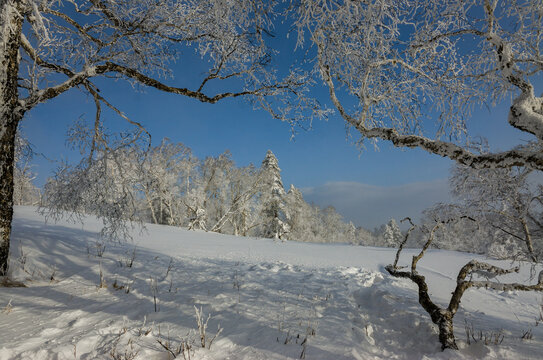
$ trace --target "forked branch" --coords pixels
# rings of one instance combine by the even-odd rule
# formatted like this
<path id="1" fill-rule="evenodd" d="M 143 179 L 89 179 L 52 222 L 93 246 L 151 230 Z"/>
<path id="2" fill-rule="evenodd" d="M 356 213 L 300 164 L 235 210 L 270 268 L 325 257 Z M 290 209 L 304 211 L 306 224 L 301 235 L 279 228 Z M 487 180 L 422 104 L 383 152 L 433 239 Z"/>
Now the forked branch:
<path id="1" fill-rule="evenodd" d="M 419 303 L 428 313 L 433 321 L 439 327 L 439 339 L 443 350 L 447 348 L 458 349 L 455 340 L 453 325 L 453 319 L 459 307 L 462 297 L 466 290 L 472 287 L 491 289 L 501 291 L 543 291 L 543 270 L 539 274 L 537 284 L 529 285 L 517 283 L 504 283 L 491 280 L 496 277 L 518 272 L 520 267 L 505 269 L 486 263 L 473 260 L 462 267 L 458 274 L 455 288 L 447 308 L 441 307 L 434 303 L 430 297 L 425 277 L 418 273 L 416 267 L 419 260 L 423 257 L 433 241 L 435 232 L 438 228 L 446 224 L 464 219 L 474 220 L 466 215 L 456 219 L 451 219 L 437 222 L 430 232 L 427 241 L 418 255 L 413 256 L 410 271 L 402 271 L 398 264 L 398 260 L 409 235 L 416 226 L 407 218 L 412 224 L 398 250 L 393 264 L 386 266 L 386 270 L 394 277 L 407 278 L 414 282 L 418 286 Z M 487 280 L 477 280 L 472 277 L 482 277 Z"/>

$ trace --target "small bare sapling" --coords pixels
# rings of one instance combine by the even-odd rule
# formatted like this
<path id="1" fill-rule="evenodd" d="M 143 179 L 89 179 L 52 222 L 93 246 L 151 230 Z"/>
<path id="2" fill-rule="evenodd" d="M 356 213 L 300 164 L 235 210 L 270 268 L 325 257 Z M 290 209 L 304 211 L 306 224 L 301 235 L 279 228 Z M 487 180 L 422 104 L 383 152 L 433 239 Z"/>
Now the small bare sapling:
<path id="1" fill-rule="evenodd" d="M 99 268 L 99 277 L 100 279 L 99 288 L 107 288 L 107 284 L 105 278 L 102 268 L 101 262 L 100 261 Z"/>
<path id="2" fill-rule="evenodd" d="M 210 349 L 213 342 L 220 334 L 224 330 L 220 326 L 220 324 L 218 325 L 216 334 L 210 339 L 209 338 L 207 332 L 208 323 L 211 318 L 211 314 L 208 314 L 208 318 L 204 320 L 205 316 L 204 315 L 201 306 L 199 310 L 196 306 L 194 306 L 196 317 L 197 324 L 200 337 L 201 347 Z"/>
<path id="3" fill-rule="evenodd" d="M 156 278 L 153 279 L 151 276 L 150 280 L 150 284 L 151 292 L 153 297 L 154 307 L 154 311 L 157 312 L 161 309 L 159 307 L 158 304 L 158 292 L 159 294 L 158 284 Z"/>

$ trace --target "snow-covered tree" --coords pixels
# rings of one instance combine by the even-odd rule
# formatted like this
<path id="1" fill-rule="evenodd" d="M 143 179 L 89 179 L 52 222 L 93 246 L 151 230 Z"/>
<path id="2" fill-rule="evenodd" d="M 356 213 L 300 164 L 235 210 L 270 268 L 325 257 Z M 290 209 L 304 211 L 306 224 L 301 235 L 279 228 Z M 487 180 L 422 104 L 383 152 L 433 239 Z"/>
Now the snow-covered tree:
<path id="1" fill-rule="evenodd" d="M 384 242 L 383 246 L 390 247 L 397 247 L 402 239 L 402 234 L 400 229 L 395 219 L 390 219 L 390 221 L 385 225 L 383 235 L 382 235 Z"/>
<path id="2" fill-rule="evenodd" d="M 191 170 L 191 182 L 185 182 L 185 193 L 180 197 L 186 209 L 188 221 L 188 227 L 192 229 L 203 229 L 215 232 L 248 235 L 249 231 L 257 226 L 258 205 L 256 199 L 260 189 L 260 177 L 253 165 L 241 168 L 236 167 L 231 157 L 231 153 L 227 151 L 217 157 L 208 157 L 196 168 Z"/>
<path id="3" fill-rule="evenodd" d="M 342 217 L 336 210 L 333 206 L 328 206 L 321 211 L 322 232 L 321 236 L 325 242 L 337 243 L 340 242 L 348 242 L 346 236 L 350 229 L 349 225 L 344 222 Z"/>
<path id="4" fill-rule="evenodd" d="M 443 222 L 442 226 L 434 232 L 433 246 L 439 249 L 453 250 L 484 254 L 488 254 L 489 247 L 493 244 L 494 240 L 485 225 L 480 222 L 470 221 L 458 221 L 446 222 L 451 219 L 459 219 L 469 213 L 464 207 L 459 204 L 446 204 L 438 203 L 423 212 L 424 216 L 421 222 L 425 225 L 418 232 L 414 232 L 412 236 L 417 238 L 417 247 L 421 247 L 424 243 L 430 229 L 438 222 Z"/>
<path id="5" fill-rule="evenodd" d="M 209 157 L 205 159 L 202 165 L 202 179 L 206 196 L 204 204 L 210 224 L 214 229 L 213 231 L 221 232 L 222 225 L 226 222 L 228 216 L 230 215 L 229 210 L 232 198 L 230 193 L 232 177 L 235 170 L 235 165 L 231 157 L 231 153 L 227 151 L 217 157 Z"/>
<path id="6" fill-rule="evenodd" d="M 469 217 L 463 216 L 461 218 L 436 221 L 426 233 L 426 239 L 419 253 L 412 256 L 409 266 L 398 266 L 402 251 L 408 240 L 409 236 L 416 227 L 410 219 L 406 218 L 412 225 L 399 246 L 393 263 L 386 266 L 386 270 L 394 277 L 409 279 L 418 286 L 418 297 L 419 303 L 429 315 L 438 328 L 440 341 L 442 350 L 449 349 L 458 349 L 454 332 L 453 320 L 459 308 L 463 296 L 468 288 L 481 288 L 498 291 L 543 291 L 543 271 L 540 271 L 535 284 L 527 284 L 512 282 L 504 282 L 494 279 L 499 276 L 519 272 L 519 267 L 506 269 L 478 260 L 473 260 L 464 265 L 458 273 L 454 290 L 446 307 L 437 303 L 432 299 L 425 276 L 421 274 L 417 268 L 418 262 L 423 258 L 435 239 L 435 234 L 438 229 L 448 223 L 472 221 Z"/>
<path id="7" fill-rule="evenodd" d="M 258 226 L 259 222 L 258 215 L 260 211 L 260 205 L 258 201 L 258 195 L 260 188 L 261 176 L 256 168 L 252 164 L 246 167 L 232 169 L 229 175 L 228 187 L 224 188 L 227 193 L 227 203 L 226 210 L 211 229 L 213 231 L 228 231 L 232 234 L 237 235 L 247 236 L 251 230 Z"/>
<path id="8" fill-rule="evenodd" d="M 280 175 L 281 169 L 279 168 L 277 159 L 271 150 L 268 150 L 261 166 L 262 186 L 262 191 L 260 200 L 262 208 L 261 212 L 262 216 L 261 220 L 262 222 L 260 233 L 263 237 L 279 239 L 285 239 L 289 231 L 288 225 L 286 220 L 287 218 L 285 200 L 286 195 Z"/>
<path id="9" fill-rule="evenodd" d="M 142 125 L 133 121 L 107 99 L 107 91 L 96 86 L 96 78 L 121 80 L 213 104 L 225 99 L 241 97 L 249 99 L 266 110 L 275 118 L 291 121 L 305 117 L 322 115 L 315 101 L 306 98 L 308 78 L 306 73 L 293 68 L 279 80 L 269 65 L 275 53 L 269 46 L 267 39 L 278 4 L 274 1 L 252 0 L 151 1 L 145 0 L 2 0 L 0 4 L 0 151 L 0 276 L 7 272 L 13 204 L 13 181 L 15 142 L 18 125 L 26 114 L 40 104 L 74 89 L 87 93 L 96 106 L 95 129 L 90 150 L 103 139 L 99 137 L 102 107 L 107 107 L 136 128 L 142 129 Z M 173 73 L 172 66 L 180 57 L 195 51 L 203 66 L 207 66 L 198 84 L 188 83 L 183 75 L 175 84 L 171 79 Z M 77 166 L 83 171 L 84 162 Z M 281 103 L 273 103 L 279 96 Z"/>
<path id="10" fill-rule="evenodd" d="M 104 226 L 101 234 L 110 238 L 126 237 L 129 224 L 133 222 L 141 223 L 142 219 L 140 215 L 140 200 L 137 189 L 138 179 L 138 154 L 141 144 L 138 145 L 138 134 L 126 134 L 118 137 L 107 133 L 101 128 L 101 136 L 108 139 L 107 142 L 100 142 L 95 144 L 91 152 L 91 157 L 74 166 L 65 163 L 60 166 L 53 177 L 49 179 L 44 188 L 44 198 L 41 210 L 49 217 L 56 219 L 67 216 L 73 219 L 80 219 L 83 214 L 92 214 L 102 219 Z M 89 139 L 89 128 L 83 123 L 78 123 L 70 130 L 70 139 L 83 150 Z"/>
<path id="11" fill-rule="evenodd" d="M 355 244 L 358 243 L 357 236 L 357 230 L 352 222 L 346 223 L 338 212 L 331 205 L 321 210 L 318 206 L 308 204 L 303 198 L 302 193 L 292 184 L 286 196 L 286 205 L 287 209 L 286 213 L 289 232 L 288 238 L 294 240 L 312 242 L 327 242 L 331 243 L 344 242 Z"/>
<path id="12" fill-rule="evenodd" d="M 207 230 L 206 227 L 207 216 L 206 211 L 204 208 L 198 207 L 196 208 L 190 208 L 190 212 L 191 216 L 189 219 L 188 228 L 190 230 Z"/>
<path id="13" fill-rule="evenodd" d="M 468 167 L 482 169 L 521 167 L 543 171 L 543 153 L 540 146 L 516 147 L 500 152 L 481 152 L 473 149 L 474 140 L 468 126 L 474 107 L 487 106 L 496 108 L 503 102 L 508 102 L 507 110 L 493 117 L 493 121 L 498 118 L 541 143 L 543 139 L 543 98 L 541 89 L 543 29 L 540 0 L 511 1 L 499 0 L 462 1 L 458 0 L 432 2 L 419 0 L 379 1 L 306 0 L 293 9 L 299 30 L 298 45 L 313 44 L 315 73 L 326 83 L 332 103 L 346 123 L 361 135 L 361 145 L 364 140 L 386 140 L 399 147 L 418 148 L 453 160 Z M 484 282 L 470 281 L 471 274 L 482 271 L 495 275 L 515 271 L 496 268 L 488 264 L 470 262 L 459 272 L 457 287 L 448 308 L 442 308 L 431 301 L 423 275 L 416 271 L 417 261 L 424 255 L 425 247 L 418 257 L 413 258 L 411 271 L 397 267 L 398 259 L 386 269 L 393 276 L 411 279 L 419 287 L 419 302 L 439 327 L 442 347 L 456 349 L 452 320 L 465 290 L 471 287 L 484 287 Z M 526 286 L 516 284 L 506 287 L 510 289 L 542 290 L 541 280 L 538 285 Z M 434 230 L 425 243 L 430 246 L 434 239 Z M 491 282 L 489 286 L 500 289 L 497 283 Z"/>
<path id="14" fill-rule="evenodd" d="M 190 171 L 195 162 L 190 150 L 182 144 L 171 144 L 164 140 L 160 146 L 155 147 L 148 150 L 144 149 L 139 149 L 138 153 L 136 177 L 137 189 L 142 193 L 145 200 L 147 210 L 149 211 L 152 222 L 158 224 L 166 224 L 179 226 L 183 224 L 184 220 L 185 207 L 181 200 L 181 195 L 185 188 L 187 178 L 190 177 Z"/>
<path id="15" fill-rule="evenodd" d="M 543 19 L 540 0 L 509 1 L 505 0 L 447 1 L 406 0 L 382 1 L 304 0 L 292 8 L 292 17 L 299 31 L 298 46 L 313 47 L 315 73 L 327 84 L 331 101 L 344 121 L 362 136 L 360 141 L 382 139 L 399 147 L 420 148 L 431 153 L 446 157 L 473 168 L 488 168 L 522 166 L 543 170 L 543 153 L 540 149 L 526 148 L 493 153 L 480 153 L 472 151 L 473 140 L 468 132 L 468 121 L 473 120 L 472 111 L 474 107 L 495 107 L 502 102 L 508 102 L 507 110 L 494 115 L 492 121 L 503 121 L 528 135 L 532 133 L 539 141 L 543 140 L 543 99 L 540 79 L 542 72 Z M 488 130 L 493 126 L 489 119 Z"/>
<path id="16" fill-rule="evenodd" d="M 288 238 L 292 240 L 303 241 L 315 241 L 315 233 L 311 230 L 317 220 L 319 219 L 314 216 L 314 212 L 310 205 L 306 203 L 300 190 L 293 185 L 291 185 L 286 196 L 286 204 L 288 209 L 286 213 L 287 217 L 287 223 L 289 227 L 289 231 Z"/>
<path id="17" fill-rule="evenodd" d="M 346 242 L 347 242 L 354 245 L 358 243 L 356 235 L 357 235 L 357 229 L 353 222 L 351 220 L 347 225 L 347 230 L 345 236 L 345 238 Z"/>
<path id="18" fill-rule="evenodd" d="M 33 156 L 33 152 L 28 142 L 24 137 L 19 135 L 16 139 L 15 158 L 14 181 L 14 189 L 13 200 L 15 205 L 39 205 L 41 198 L 41 191 L 34 185 L 33 181 L 36 176 L 32 169 L 31 161 Z"/>
<path id="19" fill-rule="evenodd" d="M 369 246 L 376 246 L 378 241 L 377 241 L 376 237 L 373 232 L 366 229 L 362 227 L 357 227 L 355 233 L 356 243 L 360 245 Z"/>
<path id="20" fill-rule="evenodd" d="M 426 211 L 426 224 L 419 230 L 419 234 L 423 239 L 421 252 L 412 258 L 411 265 L 402 270 L 397 264 L 403 247 L 406 243 L 407 237 L 400 245 L 394 264 L 387 266 L 387 271 L 393 276 L 410 279 L 418 286 L 419 303 L 430 315 L 433 322 L 438 325 L 440 341 L 443 349 L 449 348 L 457 349 L 453 325 L 453 319 L 459 307 L 463 295 L 468 288 L 481 288 L 498 290 L 543 291 L 543 272 L 539 273 L 537 284 L 505 283 L 492 278 L 514 272 L 518 272 L 518 268 L 504 269 L 474 260 L 464 265 L 458 274 L 456 287 L 446 308 L 439 305 L 432 300 L 424 277 L 416 269 L 417 264 L 430 246 L 475 252 L 481 252 L 501 257 L 516 258 L 518 254 L 537 262 L 541 239 L 541 187 L 529 181 L 529 176 L 534 170 L 525 167 L 478 169 L 457 165 L 452 170 L 451 182 L 453 193 L 457 200 L 454 204 L 439 204 Z M 487 279 L 479 281 L 476 277 L 482 275 Z"/>
<path id="21" fill-rule="evenodd" d="M 535 262 L 543 249 L 543 225 L 541 221 L 543 214 L 543 194 L 541 185 L 536 186 L 530 179 L 533 170 L 526 168 L 496 169 L 474 169 L 463 166 L 455 166 L 452 171 L 451 179 L 452 193 L 459 201 L 466 215 L 470 215 L 479 220 L 482 225 L 491 228 L 487 230 L 492 236 L 489 245 L 493 244 L 496 252 L 500 243 L 510 248 L 512 243 L 519 243 L 523 249 L 522 253 Z M 519 253 L 511 253 L 508 257 L 515 257 Z"/>
<path id="22" fill-rule="evenodd" d="M 435 222 L 445 222 L 434 234 L 433 246 L 440 248 L 482 253 L 501 258 L 527 258 L 536 261 L 543 249 L 543 225 L 540 219 L 543 215 L 543 189 L 534 170 L 516 167 L 509 169 L 474 169 L 458 164 L 451 169 L 450 184 L 455 202 L 451 204 L 437 204 L 425 211 L 425 218 L 423 222 L 431 228 Z M 446 222 L 450 219 L 456 219 L 467 216 L 475 221 L 469 222 Z"/>

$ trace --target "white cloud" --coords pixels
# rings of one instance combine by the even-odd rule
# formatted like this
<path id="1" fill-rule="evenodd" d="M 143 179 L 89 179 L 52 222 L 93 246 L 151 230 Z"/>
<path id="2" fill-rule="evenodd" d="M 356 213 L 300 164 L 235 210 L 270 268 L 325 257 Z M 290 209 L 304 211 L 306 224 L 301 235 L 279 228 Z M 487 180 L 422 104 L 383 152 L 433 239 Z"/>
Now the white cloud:
<path id="1" fill-rule="evenodd" d="M 322 207 L 333 205 L 346 221 L 351 221 L 356 225 L 371 229 L 387 222 L 391 217 L 399 220 L 409 216 L 417 221 L 423 210 L 438 202 L 451 202 L 448 183 L 446 179 L 427 182 L 418 182 L 395 186 L 377 186 L 354 182 L 330 182 L 320 186 L 301 189 L 306 201 L 314 203 Z"/>

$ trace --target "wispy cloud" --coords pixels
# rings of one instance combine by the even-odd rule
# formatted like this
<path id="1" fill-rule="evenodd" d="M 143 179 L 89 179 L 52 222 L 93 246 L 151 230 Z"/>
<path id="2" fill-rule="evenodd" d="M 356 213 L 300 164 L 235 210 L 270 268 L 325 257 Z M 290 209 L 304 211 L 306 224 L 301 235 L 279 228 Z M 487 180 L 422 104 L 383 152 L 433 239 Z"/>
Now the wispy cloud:
<path id="1" fill-rule="evenodd" d="M 418 182 L 395 186 L 377 186 L 354 182 L 330 182 L 320 186 L 301 189 L 306 201 L 314 203 L 322 207 L 333 205 L 346 221 L 351 221 L 356 225 L 371 229 L 387 222 L 391 217 L 399 220 L 407 216 L 418 219 L 422 211 L 438 202 L 446 202 L 451 201 L 447 179 L 428 182 Z"/>

